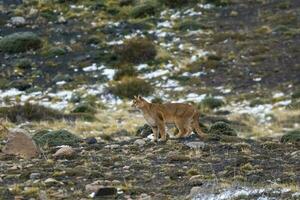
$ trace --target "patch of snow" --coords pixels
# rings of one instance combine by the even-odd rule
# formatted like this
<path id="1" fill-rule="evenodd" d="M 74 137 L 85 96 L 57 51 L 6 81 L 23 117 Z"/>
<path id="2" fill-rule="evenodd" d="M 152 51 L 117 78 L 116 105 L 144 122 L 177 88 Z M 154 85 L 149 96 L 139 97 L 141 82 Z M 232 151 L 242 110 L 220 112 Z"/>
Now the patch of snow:
<path id="1" fill-rule="evenodd" d="M 139 70 L 141 70 L 149 67 L 149 65 L 147 64 L 139 64 L 139 65 L 135 67 Z"/>
<path id="2" fill-rule="evenodd" d="M 55 83 L 57 84 L 55 85 L 63 85 L 67 83 L 66 81 L 60 81 Z"/>
<path id="3" fill-rule="evenodd" d="M 160 69 L 158 70 L 157 70 L 153 72 L 145 74 L 143 77 L 146 78 L 150 79 L 162 76 L 169 73 L 169 71 L 167 70 Z"/>
<path id="4" fill-rule="evenodd" d="M 273 94 L 273 98 L 278 98 L 283 97 L 286 95 L 282 92 L 278 92 Z"/>
<path id="5" fill-rule="evenodd" d="M 168 28 L 172 28 L 172 23 L 169 21 L 165 21 L 163 22 L 159 22 L 157 25 L 157 27 L 163 27 Z"/>
<path id="6" fill-rule="evenodd" d="M 19 90 L 15 88 L 10 88 L 12 89 L 6 90 L 4 91 L 0 90 L 0 98 L 9 97 L 17 96 L 25 93 L 23 91 L 19 91 Z"/>
<path id="7" fill-rule="evenodd" d="M 98 70 L 96 63 L 91 64 L 93 65 L 83 68 L 83 71 L 88 72 L 94 71 Z"/>
<path id="8" fill-rule="evenodd" d="M 293 101 L 289 100 L 283 100 L 285 101 L 280 101 L 274 104 L 276 106 L 287 106 L 288 105 Z"/>
<path id="9" fill-rule="evenodd" d="M 254 78 L 253 81 L 258 82 L 259 82 L 263 79 L 260 77 L 256 78 Z"/>

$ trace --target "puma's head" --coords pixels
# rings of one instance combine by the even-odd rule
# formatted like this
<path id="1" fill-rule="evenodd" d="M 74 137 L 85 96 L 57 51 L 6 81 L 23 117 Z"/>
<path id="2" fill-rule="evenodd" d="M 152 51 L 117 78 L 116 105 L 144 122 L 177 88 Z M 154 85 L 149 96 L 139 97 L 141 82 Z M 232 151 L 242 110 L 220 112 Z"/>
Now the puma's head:
<path id="1" fill-rule="evenodd" d="M 145 107 L 145 106 L 148 102 L 143 98 L 140 96 L 136 96 L 138 97 L 134 96 L 133 103 L 132 102 L 132 107 L 134 107 L 140 109 L 144 107 Z"/>

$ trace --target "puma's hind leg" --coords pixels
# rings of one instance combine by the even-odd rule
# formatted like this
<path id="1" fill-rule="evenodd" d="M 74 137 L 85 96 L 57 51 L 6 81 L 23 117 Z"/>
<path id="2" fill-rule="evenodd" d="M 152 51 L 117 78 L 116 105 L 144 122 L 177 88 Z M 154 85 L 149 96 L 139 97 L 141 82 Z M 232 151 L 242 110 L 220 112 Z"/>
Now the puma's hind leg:
<path id="1" fill-rule="evenodd" d="M 187 125 L 186 127 L 186 122 L 182 120 L 177 120 L 176 119 L 175 124 L 179 131 L 177 135 L 176 134 L 175 138 L 180 138 L 185 136 L 188 132 L 189 131 Z"/>

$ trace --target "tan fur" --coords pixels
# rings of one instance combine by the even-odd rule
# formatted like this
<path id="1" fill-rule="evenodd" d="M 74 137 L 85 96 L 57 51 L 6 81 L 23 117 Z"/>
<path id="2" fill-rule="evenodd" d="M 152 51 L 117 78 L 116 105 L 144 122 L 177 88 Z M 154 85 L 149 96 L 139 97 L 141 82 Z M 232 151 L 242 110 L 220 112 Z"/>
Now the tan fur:
<path id="1" fill-rule="evenodd" d="M 178 128 L 179 132 L 176 138 L 184 137 L 188 135 L 194 130 L 201 138 L 204 135 L 200 128 L 198 120 L 199 120 L 199 113 L 197 109 L 193 106 L 188 104 L 182 103 L 166 103 L 164 104 L 150 103 L 143 98 L 139 96 L 134 98 L 132 106 L 137 108 L 142 111 L 144 117 L 147 122 L 152 128 L 154 135 L 154 140 L 157 141 L 160 134 L 162 142 L 166 140 L 165 124 L 174 123 L 177 128 Z"/>

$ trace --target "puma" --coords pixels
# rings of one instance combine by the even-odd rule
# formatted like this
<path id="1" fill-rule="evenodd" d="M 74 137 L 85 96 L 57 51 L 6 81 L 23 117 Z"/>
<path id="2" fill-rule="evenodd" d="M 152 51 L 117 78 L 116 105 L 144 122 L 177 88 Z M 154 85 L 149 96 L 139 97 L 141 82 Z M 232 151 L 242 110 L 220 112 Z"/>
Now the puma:
<path id="1" fill-rule="evenodd" d="M 198 119 L 200 115 L 197 109 L 193 106 L 188 104 L 182 103 L 167 103 L 161 104 L 155 103 L 151 103 L 146 100 L 140 96 L 136 97 L 135 95 L 132 106 L 138 109 L 142 112 L 144 117 L 147 122 L 151 127 L 154 135 L 154 140 L 157 141 L 160 135 L 162 141 L 166 141 L 167 137 L 166 136 L 165 128 L 166 124 L 173 123 L 175 124 L 179 131 L 175 138 L 184 137 L 188 135 L 194 130 L 201 138 L 204 134 L 200 128 Z"/>

